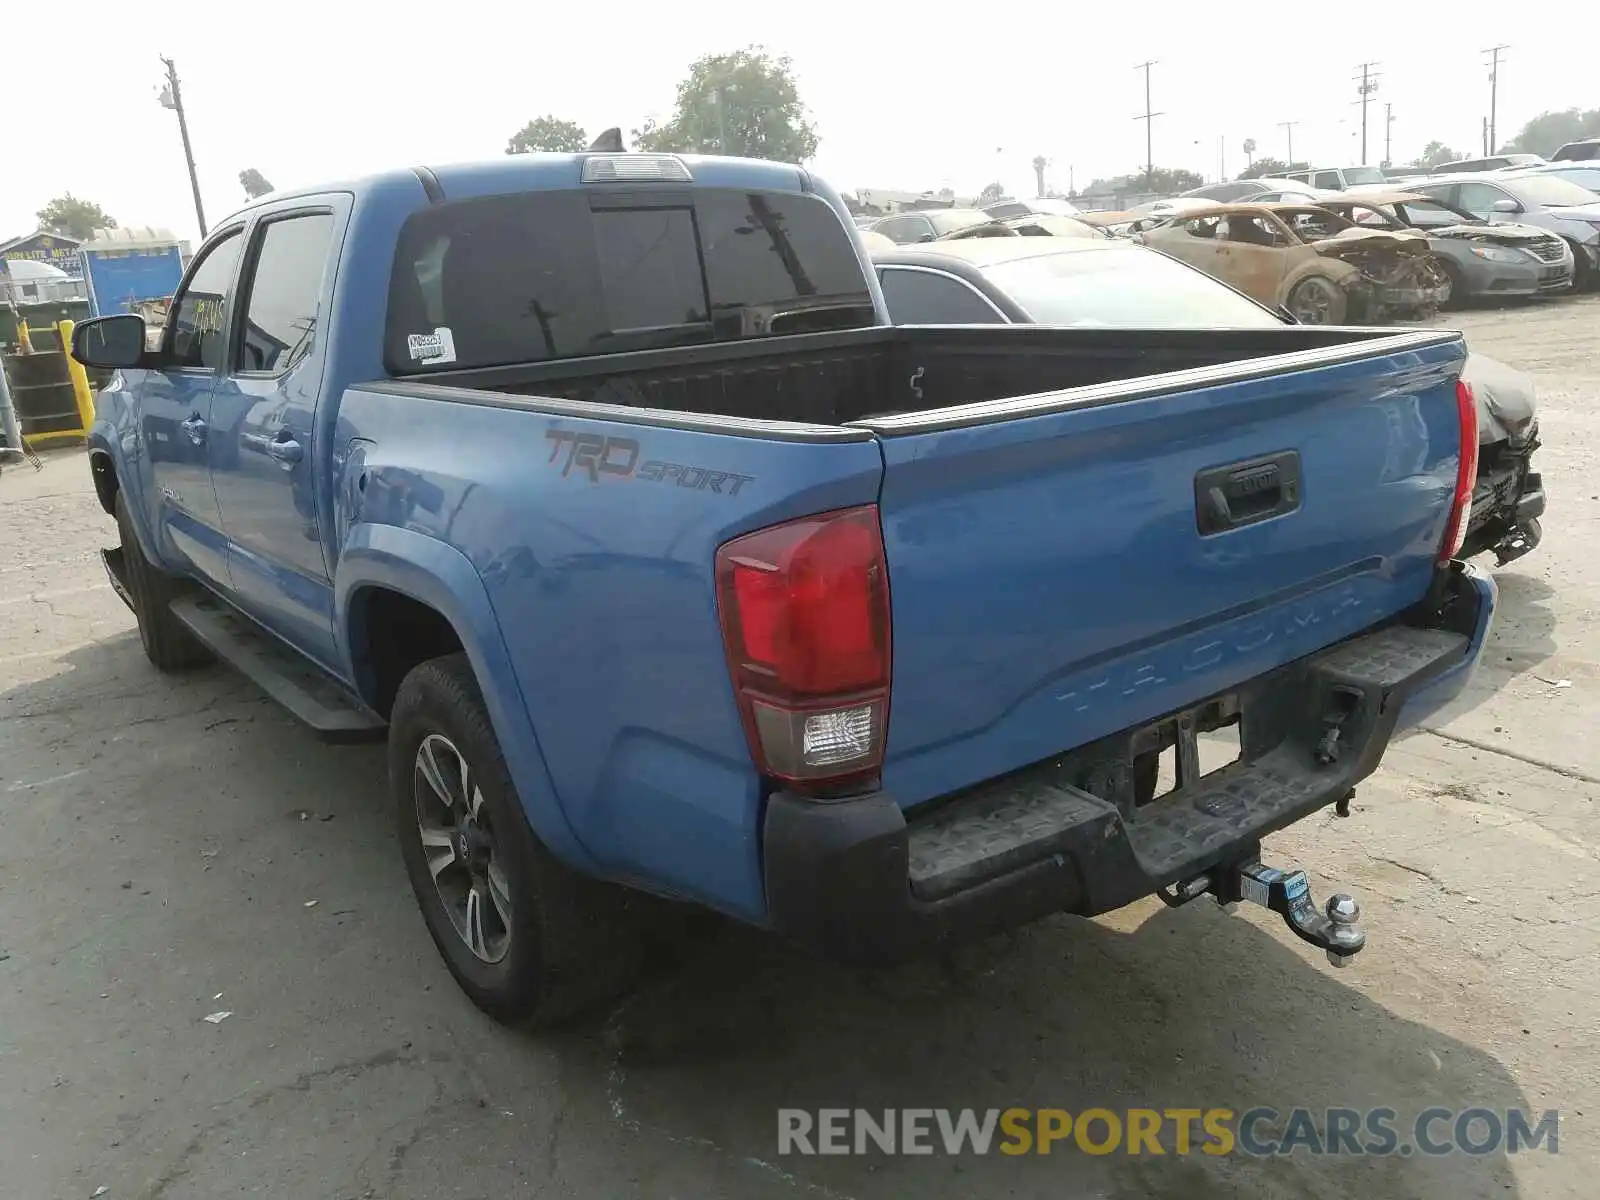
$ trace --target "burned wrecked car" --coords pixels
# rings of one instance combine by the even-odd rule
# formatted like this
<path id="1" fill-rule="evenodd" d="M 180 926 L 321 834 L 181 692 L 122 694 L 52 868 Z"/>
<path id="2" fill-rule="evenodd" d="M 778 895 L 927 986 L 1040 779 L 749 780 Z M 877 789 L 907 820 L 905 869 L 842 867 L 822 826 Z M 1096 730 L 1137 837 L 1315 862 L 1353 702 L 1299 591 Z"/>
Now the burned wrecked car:
<path id="1" fill-rule="evenodd" d="M 1133 234 L 1134 238 L 1209 273 L 1262 303 L 1284 308 L 1303 324 L 1376 324 L 1395 319 L 1429 318 L 1448 295 L 1448 283 L 1425 237 L 1420 233 L 1363 228 L 1315 205 L 1218 205 L 1184 212 L 1166 223 Z"/>
<path id="2" fill-rule="evenodd" d="M 1564 293 L 1573 286 L 1575 266 L 1572 248 L 1560 237 L 1531 225 L 1489 222 L 1435 198 L 1401 190 L 1368 189 L 1316 201 L 1322 207 L 1362 227 L 1397 231 L 1412 230 L 1425 234 L 1450 287 L 1449 301 L 1459 302 L 1474 298 L 1534 296 Z"/>

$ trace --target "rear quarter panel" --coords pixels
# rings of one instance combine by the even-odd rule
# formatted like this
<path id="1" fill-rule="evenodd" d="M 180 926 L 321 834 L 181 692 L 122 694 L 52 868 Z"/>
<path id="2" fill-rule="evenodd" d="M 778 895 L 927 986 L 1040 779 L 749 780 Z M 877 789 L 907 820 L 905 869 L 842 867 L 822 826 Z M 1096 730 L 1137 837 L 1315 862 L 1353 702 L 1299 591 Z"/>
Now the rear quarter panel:
<path id="1" fill-rule="evenodd" d="M 587 857 L 601 874 L 692 898 L 755 921 L 765 913 L 758 850 L 761 796 L 729 682 L 714 594 L 714 550 L 733 536 L 792 517 L 875 501 L 881 478 L 880 449 L 866 433 L 833 432 L 836 441 L 798 442 L 531 412 L 526 401 L 500 408 L 356 389 L 342 400 L 342 423 L 362 443 L 350 460 L 366 481 L 345 481 L 337 490 L 360 499 L 343 520 L 351 528 L 373 525 L 404 529 L 458 550 L 481 579 L 549 779 L 545 784 L 532 766 L 517 782 L 533 818 L 548 788 Z"/>

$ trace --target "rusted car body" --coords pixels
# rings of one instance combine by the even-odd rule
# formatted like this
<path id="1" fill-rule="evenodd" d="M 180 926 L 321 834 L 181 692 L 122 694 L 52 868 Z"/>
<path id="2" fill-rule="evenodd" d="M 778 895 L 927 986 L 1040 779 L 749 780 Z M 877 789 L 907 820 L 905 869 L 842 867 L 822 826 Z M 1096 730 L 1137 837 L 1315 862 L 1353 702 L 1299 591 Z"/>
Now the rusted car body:
<path id="1" fill-rule="evenodd" d="M 1448 285 L 1424 234 L 1364 228 L 1312 204 L 1234 204 L 1186 211 L 1167 223 L 1132 234 L 1136 240 L 1193 265 L 1266 305 L 1283 308 L 1304 324 L 1375 324 L 1394 319 L 1417 319 L 1430 317 L 1449 294 Z"/>

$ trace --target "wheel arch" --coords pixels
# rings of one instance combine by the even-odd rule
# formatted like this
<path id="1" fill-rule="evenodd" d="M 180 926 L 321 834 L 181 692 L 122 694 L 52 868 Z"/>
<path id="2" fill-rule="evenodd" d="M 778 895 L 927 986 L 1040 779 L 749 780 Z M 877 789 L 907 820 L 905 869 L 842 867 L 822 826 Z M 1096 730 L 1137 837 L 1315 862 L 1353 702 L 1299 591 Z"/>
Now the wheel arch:
<path id="1" fill-rule="evenodd" d="M 437 653 L 464 652 L 470 663 L 495 734 L 533 831 L 556 856 L 579 870 L 595 871 L 592 856 L 576 837 L 561 808 L 488 592 L 473 565 L 459 550 L 427 535 L 393 526 L 362 523 L 352 527 L 339 558 L 334 587 L 335 625 L 340 651 L 358 693 L 377 711 L 386 714 L 406 670 Z"/>

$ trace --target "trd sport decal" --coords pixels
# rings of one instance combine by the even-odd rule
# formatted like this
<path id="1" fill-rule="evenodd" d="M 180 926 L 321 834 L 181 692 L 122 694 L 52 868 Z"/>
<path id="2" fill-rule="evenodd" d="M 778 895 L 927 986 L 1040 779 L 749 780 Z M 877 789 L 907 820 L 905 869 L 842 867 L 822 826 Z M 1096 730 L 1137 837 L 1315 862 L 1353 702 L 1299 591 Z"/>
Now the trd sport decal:
<path id="1" fill-rule="evenodd" d="M 636 439 L 550 428 L 545 435 L 551 442 L 549 465 L 559 465 L 563 478 L 577 472 L 588 476 L 591 482 L 599 482 L 601 475 L 610 475 L 625 479 L 671 484 L 692 490 L 710 490 L 719 494 L 736 495 L 742 486 L 755 480 L 751 476 L 703 467 L 653 460 L 641 461 L 640 445 Z"/>

